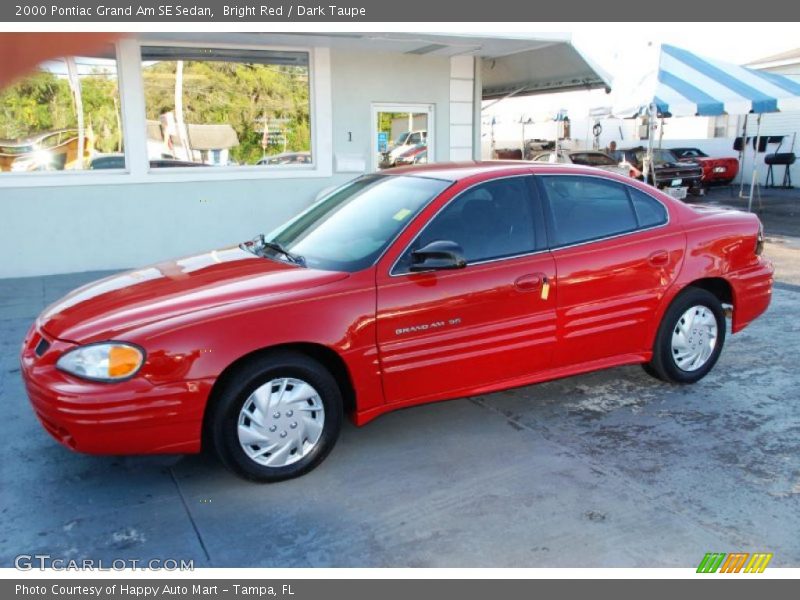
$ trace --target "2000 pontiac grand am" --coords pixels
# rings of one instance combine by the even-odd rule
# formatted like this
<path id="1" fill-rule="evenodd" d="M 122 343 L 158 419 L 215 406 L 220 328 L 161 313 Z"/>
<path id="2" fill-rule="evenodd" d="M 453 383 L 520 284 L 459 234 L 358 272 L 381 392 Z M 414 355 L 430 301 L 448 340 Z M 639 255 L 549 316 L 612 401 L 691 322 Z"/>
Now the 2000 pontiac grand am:
<path id="1" fill-rule="evenodd" d="M 690 207 L 638 182 L 589 168 L 497 162 L 416 167 L 360 177 L 335 191 L 274 232 L 245 244 L 117 275 L 80 288 L 45 310 L 28 333 L 22 351 L 22 372 L 31 402 L 45 429 L 70 449 L 97 454 L 193 453 L 210 444 L 230 469 L 255 480 L 276 481 L 303 474 L 318 465 L 334 447 L 345 411 L 360 425 L 400 407 L 487 392 L 614 366 L 641 362 L 651 374 L 674 383 L 694 383 L 707 374 L 717 361 L 726 335 L 725 305 L 732 305 L 732 332 L 738 332 L 769 307 L 773 268 L 762 256 L 762 228 L 756 216 L 735 211 Z"/>

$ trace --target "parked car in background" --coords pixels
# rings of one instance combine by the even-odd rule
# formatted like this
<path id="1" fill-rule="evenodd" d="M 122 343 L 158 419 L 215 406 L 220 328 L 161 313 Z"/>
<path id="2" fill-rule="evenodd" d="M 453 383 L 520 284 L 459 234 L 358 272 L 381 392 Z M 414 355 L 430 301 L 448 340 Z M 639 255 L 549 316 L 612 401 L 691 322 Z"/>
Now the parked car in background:
<path id="1" fill-rule="evenodd" d="M 534 138 L 525 140 L 521 153 L 523 158 L 526 160 L 533 160 L 533 157 L 546 150 L 554 150 L 556 145 L 554 140 L 550 140 L 537 138 Z"/>
<path id="2" fill-rule="evenodd" d="M 655 182 L 650 174 L 646 177 L 646 181 L 677 199 L 685 199 L 688 193 L 695 195 L 702 195 L 706 192 L 702 180 L 703 171 L 698 163 L 687 161 L 680 161 L 671 151 L 664 149 L 653 149 L 653 155 Z M 627 149 L 618 149 L 617 152 L 621 160 L 630 164 L 635 170 L 631 174 L 638 179 L 645 180 L 643 161 L 647 153 L 647 149 L 641 146 Z"/>
<path id="3" fill-rule="evenodd" d="M 383 153 L 379 164 L 380 168 L 390 168 L 396 166 L 397 162 L 397 158 L 406 152 L 420 145 L 427 145 L 427 130 L 418 130 L 416 131 L 408 131 L 401 134 L 398 138 L 394 146 L 387 151 Z"/>
<path id="4" fill-rule="evenodd" d="M 544 152 L 533 157 L 533 162 L 540 162 L 570 164 L 593 167 L 618 174 L 628 176 L 634 176 L 630 165 L 626 163 L 621 163 L 604 152 L 596 151 L 563 151 L 557 152 Z"/>
<path id="5" fill-rule="evenodd" d="M 23 139 L 15 140 L 0 139 L 0 172 L 60 171 L 77 169 L 83 166 L 86 160 L 93 152 L 93 137 L 84 133 L 84 143 L 82 159 L 78 156 L 80 149 L 80 136 L 77 129 L 62 129 L 42 133 Z"/>
<path id="6" fill-rule="evenodd" d="M 420 144 L 413 147 L 399 155 L 397 157 L 395 161 L 395 166 L 406 166 L 416 164 L 423 164 L 427 163 L 427 144 Z"/>
<path id="7" fill-rule="evenodd" d="M 255 164 L 260 165 L 279 165 L 302 164 L 312 164 L 311 151 L 301 151 L 299 152 L 287 152 L 262 158 Z"/>
<path id="8" fill-rule="evenodd" d="M 242 476 L 259 481 L 277 481 L 300 475 L 317 466 L 335 446 L 345 412 L 360 426 L 389 411 L 436 401 L 487 393 L 594 370 L 639 363 L 658 378 L 682 385 L 701 380 L 717 363 L 726 337 L 726 308 L 731 308 L 731 332 L 739 332 L 765 311 L 770 303 L 773 267 L 762 255 L 763 231 L 755 214 L 686 205 L 637 180 L 589 168 L 524 162 L 467 163 L 400 168 L 360 177 L 338 188 L 271 233 L 236 246 L 118 274 L 85 286 L 50 305 L 32 324 L 21 349 L 21 372 L 32 406 L 44 429 L 72 450 L 98 454 L 191 453 L 213 447 L 225 465 Z"/>
<path id="9" fill-rule="evenodd" d="M 111 154 L 99 154 L 94 156 L 89 163 L 89 169 L 93 170 L 114 169 L 125 169 L 125 158 L 123 154 L 119 153 L 113 153 Z M 150 168 L 190 167 L 202 167 L 210 165 L 202 163 L 176 159 L 172 158 L 161 158 L 157 159 L 150 159 L 149 164 Z"/>
<path id="10" fill-rule="evenodd" d="M 712 185 L 716 184 L 723 185 L 731 183 L 739 172 L 739 162 L 737 158 L 733 157 L 712 158 L 698 148 L 686 147 L 670 148 L 671 152 L 682 162 L 687 162 L 698 163 L 701 167 L 703 172 L 702 179 L 704 185 Z"/>

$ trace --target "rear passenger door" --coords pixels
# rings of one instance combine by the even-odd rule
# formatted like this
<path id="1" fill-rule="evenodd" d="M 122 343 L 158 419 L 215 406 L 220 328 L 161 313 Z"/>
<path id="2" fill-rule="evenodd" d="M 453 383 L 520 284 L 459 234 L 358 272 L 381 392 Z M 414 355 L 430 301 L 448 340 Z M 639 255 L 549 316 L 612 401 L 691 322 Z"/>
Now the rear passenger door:
<path id="1" fill-rule="evenodd" d="M 677 275 L 684 256 L 685 236 L 679 228 L 670 224 L 668 208 L 657 199 L 632 186 L 598 175 L 538 175 L 537 180 L 544 197 L 549 244 L 556 263 L 556 292 L 558 303 L 559 340 L 554 358 L 555 367 L 605 360 L 621 355 L 635 355 L 650 350 L 653 317 L 664 294 Z"/>

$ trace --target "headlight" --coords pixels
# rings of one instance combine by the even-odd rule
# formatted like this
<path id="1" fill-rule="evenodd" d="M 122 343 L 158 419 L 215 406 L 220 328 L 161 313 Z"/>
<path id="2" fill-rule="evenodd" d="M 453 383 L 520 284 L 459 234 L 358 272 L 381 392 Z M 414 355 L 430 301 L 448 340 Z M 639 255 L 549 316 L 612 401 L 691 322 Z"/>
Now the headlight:
<path id="1" fill-rule="evenodd" d="M 112 342 L 86 345 L 67 352 L 58 359 L 56 366 L 60 369 L 77 377 L 90 380 L 111 382 L 126 379 L 136 374 L 144 362 L 144 354 L 142 350 L 131 344 Z"/>

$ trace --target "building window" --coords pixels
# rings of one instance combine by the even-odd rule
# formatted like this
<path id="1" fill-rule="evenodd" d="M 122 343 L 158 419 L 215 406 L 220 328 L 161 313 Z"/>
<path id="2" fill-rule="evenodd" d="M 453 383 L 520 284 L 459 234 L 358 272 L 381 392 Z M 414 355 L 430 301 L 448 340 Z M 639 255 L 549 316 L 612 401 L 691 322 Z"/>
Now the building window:
<path id="1" fill-rule="evenodd" d="M 147 150 L 151 168 L 202 166 L 206 167 L 245 166 L 262 168 L 312 164 L 310 110 L 309 54 L 305 52 L 241 50 L 146 46 L 141 48 L 146 117 Z"/>
<path id="2" fill-rule="evenodd" d="M 115 48 L 109 47 L 107 51 L 91 56 L 72 57 L 50 60 L 40 65 L 36 73 L 26 77 L 0 92 L 0 173 L 21 173 L 51 171 L 86 171 L 98 168 L 125 168 L 125 163 Z"/>

